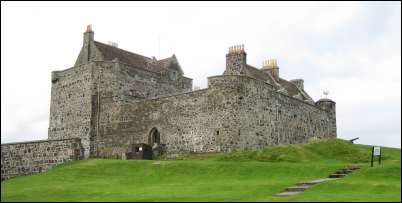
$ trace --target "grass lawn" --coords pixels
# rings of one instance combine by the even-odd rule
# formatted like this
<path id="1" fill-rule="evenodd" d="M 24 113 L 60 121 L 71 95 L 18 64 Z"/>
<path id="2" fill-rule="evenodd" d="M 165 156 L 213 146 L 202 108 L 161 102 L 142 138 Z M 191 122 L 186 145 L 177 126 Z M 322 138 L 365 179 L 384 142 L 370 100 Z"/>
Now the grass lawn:
<path id="1" fill-rule="evenodd" d="M 400 201 L 401 190 L 400 149 L 383 148 L 383 165 L 371 168 L 369 164 L 371 147 L 362 145 L 354 145 L 342 140 L 325 140 L 307 144 L 278 146 L 254 151 L 249 150 L 226 153 L 182 156 L 179 160 L 161 160 L 159 165 L 152 161 L 148 161 L 93 159 L 70 162 L 58 166 L 45 173 L 22 177 L 18 177 L 1 182 L 1 201 Z M 300 181 L 322 178 L 351 163 L 356 163 L 363 167 L 344 178 L 316 185 L 302 193 L 291 197 L 276 197 L 273 195 Z"/>

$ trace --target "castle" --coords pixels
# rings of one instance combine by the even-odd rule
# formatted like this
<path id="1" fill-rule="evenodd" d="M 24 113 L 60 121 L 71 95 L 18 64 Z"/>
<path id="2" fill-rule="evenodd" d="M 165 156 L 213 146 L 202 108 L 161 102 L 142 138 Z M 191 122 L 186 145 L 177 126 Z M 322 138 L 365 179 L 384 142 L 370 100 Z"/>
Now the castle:
<path id="1" fill-rule="evenodd" d="M 329 99 L 321 99 L 316 102 L 305 92 L 302 78 L 288 81 L 280 77 L 278 64 L 275 59 L 265 61 L 260 69 L 247 64 L 247 55 L 243 46 L 231 47 L 226 55 L 226 68 L 222 75 L 208 77 L 208 88 L 192 91 L 192 79 L 185 77 L 176 55 L 163 59 L 150 58 L 120 49 L 115 46 L 95 41 L 93 29 L 89 25 L 84 34 L 82 49 L 73 67 L 60 71 L 53 71 L 51 77 L 51 101 L 48 140 L 1 144 L 1 174 L 2 180 L 10 177 L 44 171 L 56 164 L 69 160 L 94 157 L 120 157 L 131 150 L 130 145 L 144 143 L 170 155 L 186 152 L 212 152 L 229 151 L 233 149 L 255 149 L 280 144 L 303 143 L 312 138 L 336 138 L 336 125 L 335 102 Z"/>

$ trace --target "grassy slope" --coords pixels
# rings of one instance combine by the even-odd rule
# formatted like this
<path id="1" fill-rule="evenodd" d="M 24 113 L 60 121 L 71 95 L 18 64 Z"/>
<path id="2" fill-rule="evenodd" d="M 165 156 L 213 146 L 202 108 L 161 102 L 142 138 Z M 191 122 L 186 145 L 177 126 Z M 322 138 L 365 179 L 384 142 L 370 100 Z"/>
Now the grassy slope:
<path id="1" fill-rule="evenodd" d="M 61 165 L 45 173 L 24 177 L 18 177 L 1 183 L 1 201 L 135 201 L 306 201 L 400 201 L 400 150 L 387 148 L 382 151 L 385 155 L 382 167 L 369 168 L 370 146 L 353 145 L 345 141 L 337 140 L 328 140 L 308 144 L 279 146 L 256 151 L 240 151 L 229 153 L 201 155 L 191 155 L 181 158 L 184 160 L 163 160 L 160 165 L 155 165 L 153 161 L 131 161 L 94 159 L 72 162 Z M 364 167 L 343 179 L 321 184 L 293 197 L 274 197 L 273 195 L 287 187 L 299 181 L 325 177 L 332 172 L 350 163 L 359 163 Z"/>

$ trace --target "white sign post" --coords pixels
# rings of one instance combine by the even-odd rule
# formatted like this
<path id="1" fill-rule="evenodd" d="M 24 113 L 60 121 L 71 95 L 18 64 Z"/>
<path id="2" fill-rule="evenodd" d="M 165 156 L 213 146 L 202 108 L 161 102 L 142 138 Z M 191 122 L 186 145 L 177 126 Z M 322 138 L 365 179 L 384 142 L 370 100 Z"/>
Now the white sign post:
<path id="1" fill-rule="evenodd" d="M 381 148 L 379 147 L 374 147 L 374 150 L 373 155 L 376 156 L 380 156 L 381 150 Z"/>
<path id="2" fill-rule="evenodd" d="M 371 163 L 371 167 L 373 167 L 373 162 L 374 156 L 379 156 L 379 164 L 381 164 L 381 147 L 377 146 L 373 146 L 372 151 Z"/>

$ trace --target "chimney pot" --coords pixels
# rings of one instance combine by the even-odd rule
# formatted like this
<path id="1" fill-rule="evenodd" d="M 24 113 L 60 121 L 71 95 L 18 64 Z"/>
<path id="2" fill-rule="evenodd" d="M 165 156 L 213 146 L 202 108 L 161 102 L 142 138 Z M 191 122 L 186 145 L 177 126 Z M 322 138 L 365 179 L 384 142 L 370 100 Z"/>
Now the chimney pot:
<path id="1" fill-rule="evenodd" d="M 86 32 L 92 32 L 92 25 L 90 23 L 88 26 L 87 24 Z"/>

